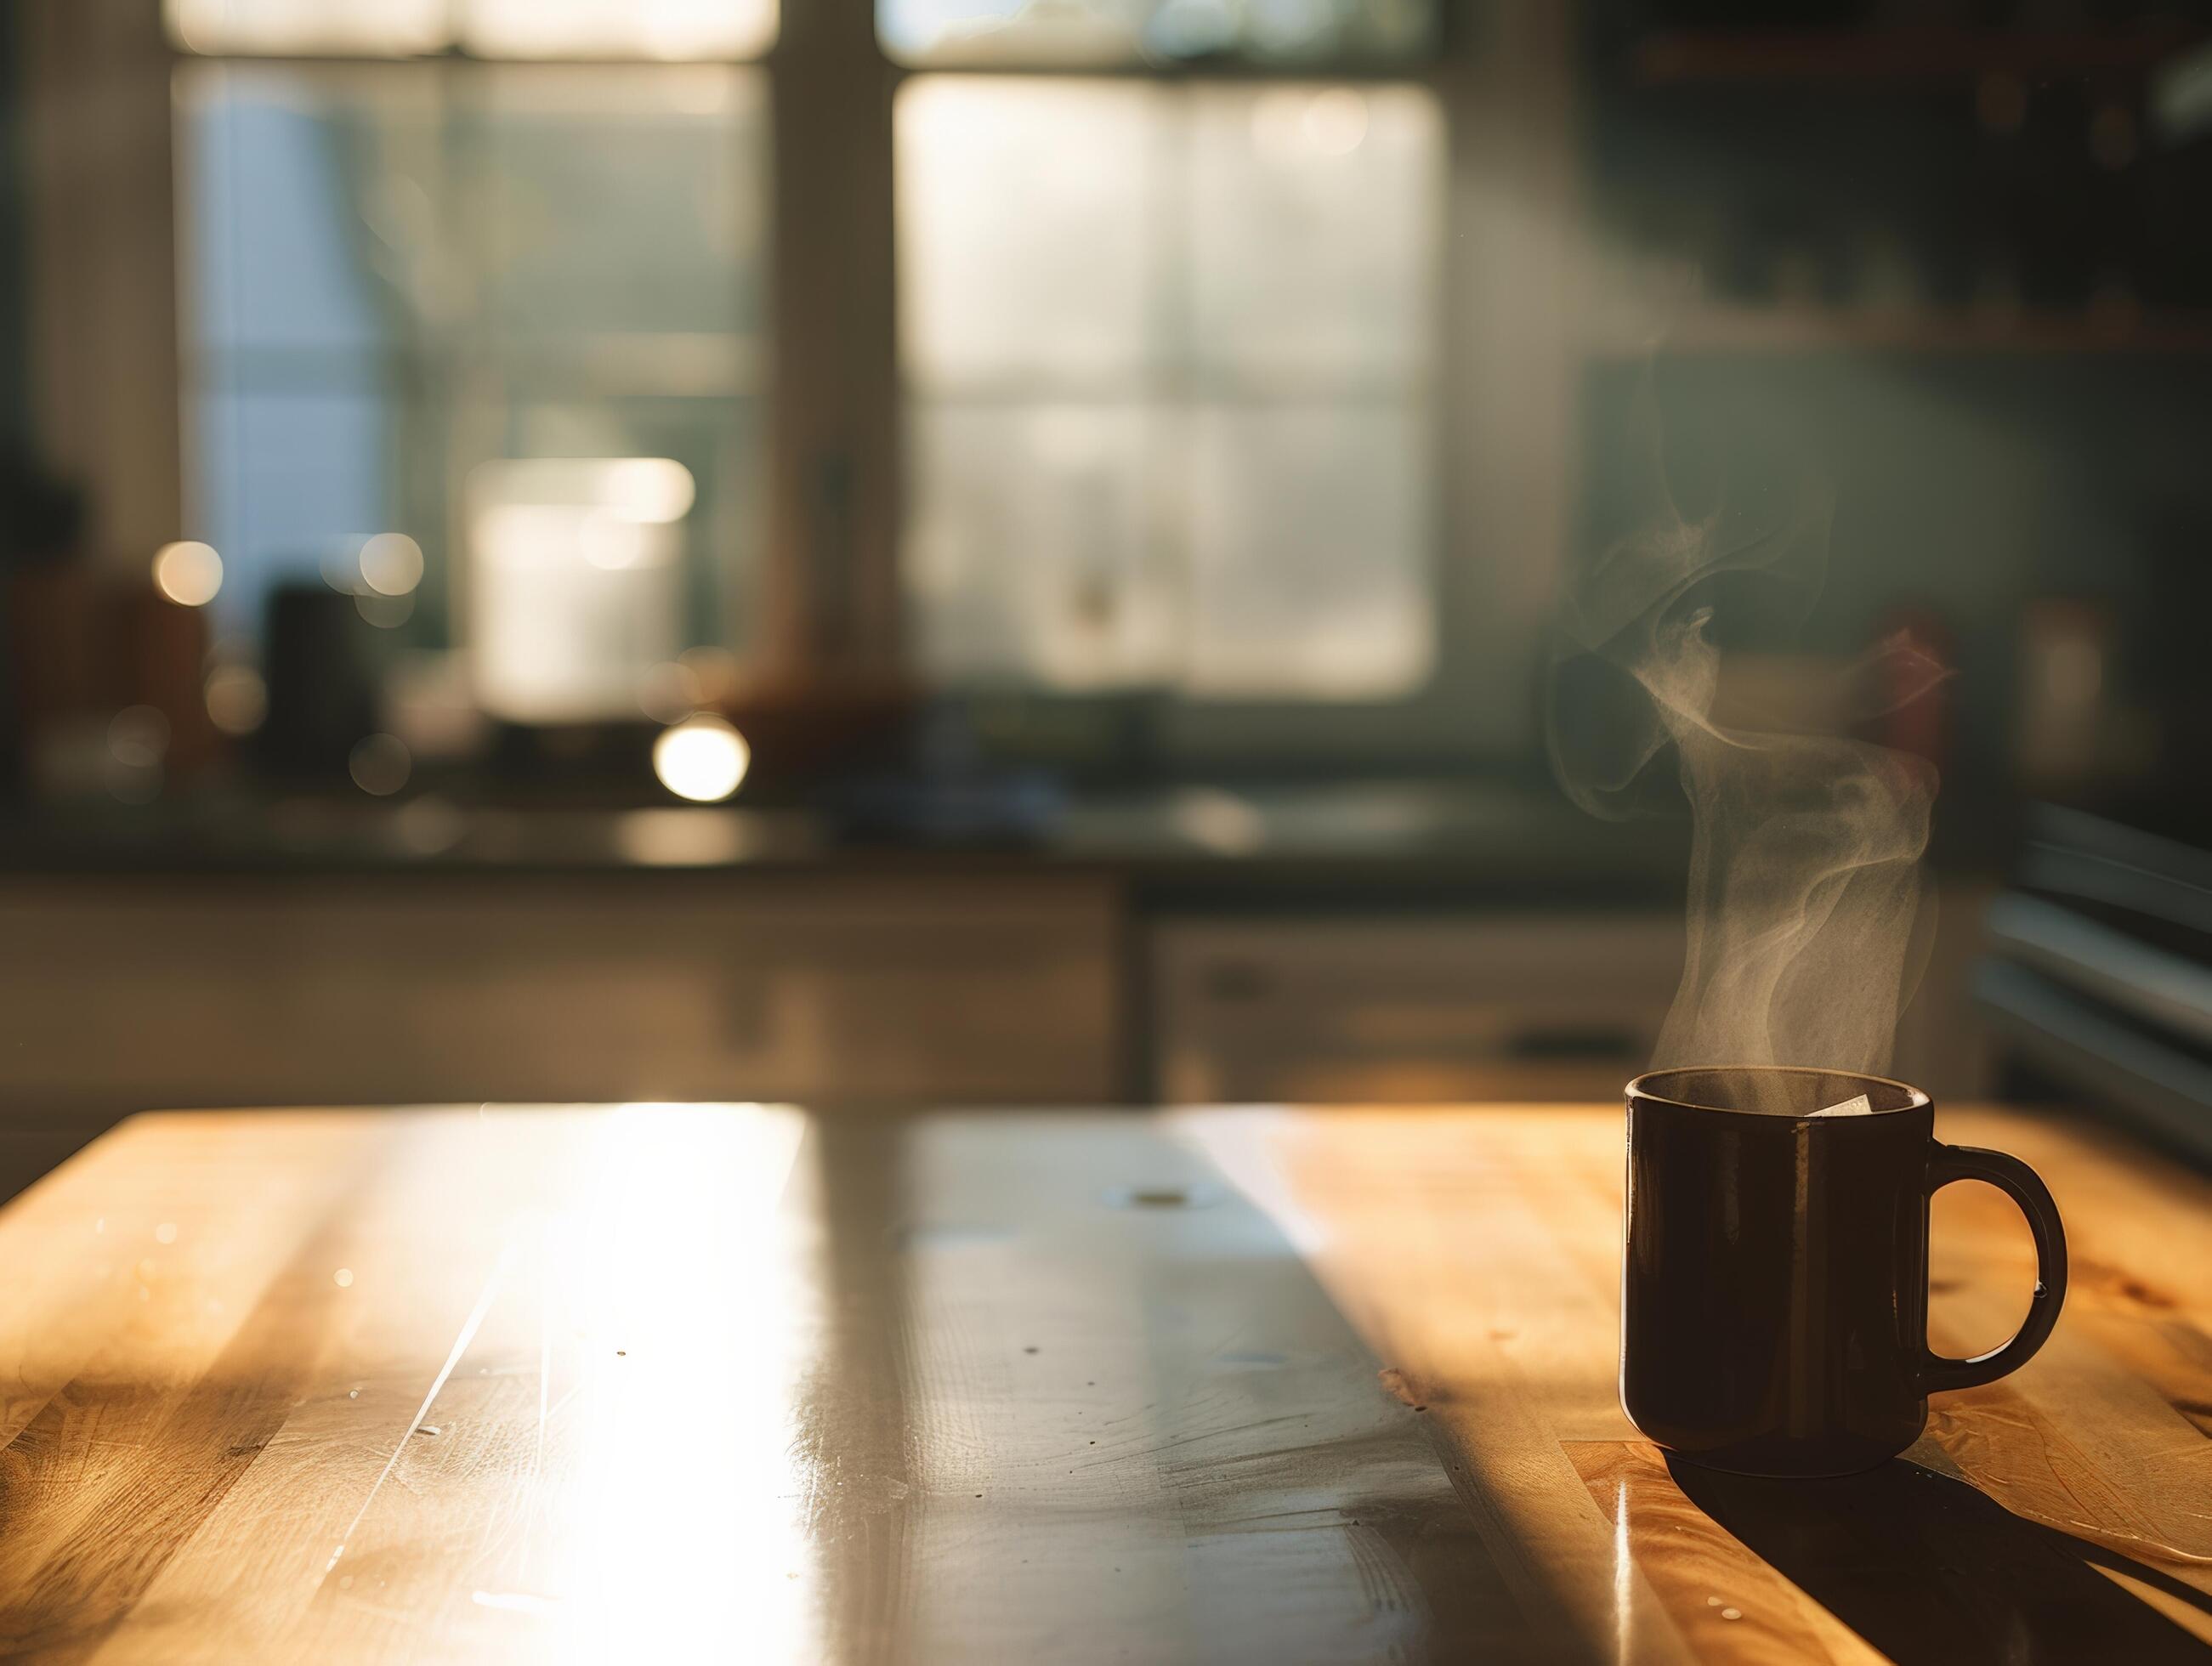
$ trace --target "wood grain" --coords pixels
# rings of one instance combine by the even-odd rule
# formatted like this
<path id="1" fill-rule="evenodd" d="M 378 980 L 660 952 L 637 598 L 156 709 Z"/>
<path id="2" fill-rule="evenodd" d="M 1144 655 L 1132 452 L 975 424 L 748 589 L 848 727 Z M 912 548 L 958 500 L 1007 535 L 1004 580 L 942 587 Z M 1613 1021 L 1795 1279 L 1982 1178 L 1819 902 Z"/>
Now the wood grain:
<path id="1" fill-rule="evenodd" d="M 1293 1112 L 1211 1113 L 1182 1128 L 1311 1249 L 1315 1271 L 1377 1353 L 1443 1408 L 1447 1426 L 1516 1540 L 1528 1544 L 1593 1652 L 1632 1658 L 1863 1659 L 2008 1661 L 2028 1638 L 2034 1659 L 2212 1658 L 2212 1488 L 2203 1411 L 2212 1380 L 2212 1188 L 2116 1139 L 2074 1126 L 1990 1110 L 1938 1111 L 1939 1137 L 2014 1151 L 2040 1170 L 2064 1213 L 2079 1276 L 2057 1334 L 2039 1358 L 2009 1380 L 1934 1401 L 1928 1438 L 1875 1483 L 1742 1487 L 1682 1469 L 1697 1498 L 1625 1420 L 1614 1395 L 1623 1149 L 1617 1111 L 1547 1107 L 1370 1113 L 1354 1120 Z M 1953 1186 L 1939 1195 L 1935 1225 L 1933 1341 L 1958 1353 L 1995 1345 L 2019 1319 L 2033 1276 L 2033 1250 L 2013 1205 L 1986 1187 Z"/>
<path id="2" fill-rule="evenodd" d="M 2045 1174 L 2067 1216 L 2078 1268 L 2070 1309 L 2047 1352 L 2010 1380 L 1941 1400 L 1908 1459 L 1849 1482 L 1749 1483 L 1678 1465 L 1638 1437 L 1613 1401 L 1621 1123 L 1610 1108 L 824 1118 L 759 1105 L 460 1111 L 169 1115 L 131 1122 L 0 1211 L 0 1248 L 18 1275 L 0 1314 L 0 1655 L 52 1662 L 781 1659 L 802 1661 L 2203 1659 L 2212 1656 L 2212 1189 L 2100 1134 L 1990 1111 L 1943 1115 L 1946 1136 L 2016 1151 Z M 1965 1186 L 1945 1193 L 1936 1219 L 1938 1344 L 1986 1344 L 2017 1317 L 2032 1263 L 2008 1203 Z"/>

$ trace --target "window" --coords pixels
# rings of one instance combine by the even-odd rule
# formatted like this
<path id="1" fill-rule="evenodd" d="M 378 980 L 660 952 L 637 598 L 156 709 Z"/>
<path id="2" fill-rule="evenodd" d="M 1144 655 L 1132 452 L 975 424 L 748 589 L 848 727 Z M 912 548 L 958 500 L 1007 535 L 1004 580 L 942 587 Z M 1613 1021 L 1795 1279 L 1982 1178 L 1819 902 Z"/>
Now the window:
<path id="1" fill-rule="evenodd" d="M 1432 599 L 1443 125 L 1431 94 L 1415 85 L 1197 84 L 926 76 L 904 87 L 896 109 L 902 342 L 908 400 L 910 499 L 903 568 L 919 650 L 930 671 L 951 681 L 1076 690 L 1158 684 L 1194 697 L 1368 699 L 1406 695 L 1425 678 L 1434 654 Z"/>
<path id="2" fill-rule="evenodd" d="M 213 55 L 353 55 L 393 58 L 460 49 L 484 58 L 741 58 L 757 55 L 770 44 L 777 26 L 776 0 L 166 0 L 171 34 L 189 52 Z"/>
<path id="3" fill-rule="evenodd" d="M 1228 58 L 1272 64 L 1406 64 L 1434 50 L 1437 20 L 1435 0 L 878 0 L 878 31 L 887 52 L 908 64 L 1024 66 L 1185 63 Z"/>
<path id="4" fill-rule="evenodd" d="M 422 642 L 470 641 L 479 698 L 502 715 L 579 718 L 635 710 L 621 689 L 691 644 L 744 645 L 755 627 L 763 514 L 768 103 L 762 71 L 720 64 L 489 64 L 450 59 L 373 64 L 187 63 L 179 76 L 187 501 L 229 569 L 216 608 L 226 635 L 251 641 L 272 586 L 322 579 L 357 593 L 363 613 Z M 759 5 L 555 6 L 478 0 L 455 8 L 235 3 L 216 9 L 179 0 L 171 15 L 184 40 L 230 49 L 429 50 L 456 42 L 556 53 L 635 46 L 641 29 L 673 52 L 757 38 Z M 514 531 L 532 510 L 587 514 L 617 528 L 551 554 L 520 585 Z M 628 462 L 684 478 L 681 512 L 624 542 L 628 498 L 601 485 L 646 477 Z M 421 550 L 421 583 L 390 596 L 359 565 L 372 537 L 397 534 Z M 554 684 L 488 648 L 513 638 L 526 591 L 536 629 L 564 646 Z M 515 464 L 574 459 L 567 479 Z M 489 605 L 511 615 L 494 631 L 471 611 Z"/>
<path id="5" fill-rule="evenodd" d="M 779 53 L 777 0 L 166 0 L 178 75 L 187 513 L 228 565 L 216 612 L 228 638 L 250 641 L 273 586 L 329 581 L 417 643 L 465 648 L 477 696 L 497 713 L 532 721 L 617 714 L 623 690 L 693 644 L 794 654 L 813 599 L 793 487 L 833 463 L 867 486 L 904 474 L 902 515 L 852 516 L 873 617 L 903 607 L 906 659 L 942 686 L 1069 693 L 1163 690 L 1194 706 L 1401 702 L 1424 690 L 1438 662 L 1446 131 L 1427 73 L 1442 9 L 1425 0 L 879 0 L 878 42 L 910 72 L 892 94 L 890 167 L 799 144 L 770 171 L 774 105 L 799 133 L 870 133 L 883 113 L 879 59 L 838 15 L 794 14 L 806 37 Z M 808 306 L 769 318 L 771 189 L 837 202 L 848 227 L 896 227 L 896 271 L 830 271 L 830 240 L 797 239 L 781 256 Z M 818 346 L 843 307 L 880 320 L 896 281 L 902 442 L 889 458 L 890 351 L 868 333 L 818 400 L 770 388 L 775 332 Z M 775 574 L 768 573 L 771 429 L 785 446 Z M 395 596 L 361 565 L 375 538 L 380 571 L 422 574 Z M 1071 76 L 1020 72 L 1075 63 L 1145 73 Z M 515 644 L 563 642 L 555 677 Z"/>

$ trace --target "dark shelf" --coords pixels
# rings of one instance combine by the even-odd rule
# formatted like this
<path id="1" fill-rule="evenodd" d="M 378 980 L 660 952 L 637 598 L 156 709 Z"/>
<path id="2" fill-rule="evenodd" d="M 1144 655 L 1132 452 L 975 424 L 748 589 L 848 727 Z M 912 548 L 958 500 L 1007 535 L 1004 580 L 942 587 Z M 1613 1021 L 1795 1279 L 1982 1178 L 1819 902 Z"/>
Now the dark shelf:
<path id="1" fill-rule="evenodd" d="M 2108 311 L 2050 312 L 1923 307 L 1898 309 L 1721 304 L 1699 307 L 1649 328 L 1626 320 L 1601 325 L 1594 331 L 1588 349 L 1596 357 L 1633 358 L 1650 353 L 1815 353 L 1827 351 L 1874 351 L 1956 355 L 2156 353 L 2212 355 L 2212 313 L 2143 311 L 2115 307 Z"/>
<path id="2" fill-rule="evenodd" d="M 2088 76 L 2136 75 L 2207 39 L 2201 30 L 2177 26 L 2121 32 L 1994 32 L 1949 29 L 1896 29 L 1866 32 L 1777 31 L 1668 32 L 1648 36 L 1632 47 L 1627 61 L 1632 79 L 1647 86 L 1780 81 L 1884 83 L 2008 74 L 2030 81 Z"/>

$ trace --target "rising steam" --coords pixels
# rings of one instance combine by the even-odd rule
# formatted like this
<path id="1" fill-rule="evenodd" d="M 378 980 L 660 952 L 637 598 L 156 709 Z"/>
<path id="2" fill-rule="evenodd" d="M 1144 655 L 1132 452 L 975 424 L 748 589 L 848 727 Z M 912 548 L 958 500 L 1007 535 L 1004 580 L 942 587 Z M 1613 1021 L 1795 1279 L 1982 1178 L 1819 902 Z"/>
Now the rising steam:
<path id="1" fill-rule="evenodd" d="M 1881 1073 L 1887 1069 L 1899 1013 L 1917 985 L 1927 938 L 1918 869 L 1937 781 L 1928 762 L 1838 733 L 1791 733 L 1783 722 L 1722 711 L 1724 650 L 1732 610 L 1794 629 L 1809 612 L 1825 579 L 1831 503 L 1824 489 L 1771 479 L 1742 500 L 1693 520 L 1678 508 L 1659 443 L 1656 405 L 1647 389 L 1641 420 L 1645 520 L 1569 579 L 1549 710 L 1553 763 L 1568 793 L 1592 813 L 1619 819 L 1672 805 L 1671 773 L 1687 800 L 1693 824 L 1685 970 L 1653 1060 L 1656 1067 L 1787 1064 Z M 1918 696 L 1943 673 L 1930 658 L 1899 639 L 1849 672 L 1854 690 L 1880 690 L 1856 714 Z"/>

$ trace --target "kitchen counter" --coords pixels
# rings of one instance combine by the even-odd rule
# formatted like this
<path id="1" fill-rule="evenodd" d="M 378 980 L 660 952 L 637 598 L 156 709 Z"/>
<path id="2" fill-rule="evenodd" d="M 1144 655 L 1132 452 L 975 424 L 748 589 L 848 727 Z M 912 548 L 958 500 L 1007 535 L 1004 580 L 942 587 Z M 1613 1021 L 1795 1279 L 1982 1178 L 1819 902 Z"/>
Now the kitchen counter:
<path id="1" fill-rule="evenodd" d="M 316 877 L 355 874 L 686 874 L 697 878 L 815 872 L 966 874 L 1047 871 L 1104 874 L 1172 898 L 1310 897 L 1318 887 L 1365 903 L 1381 892 L 1421 898 L 1539 895 L 1585 905 L 1680 898 L 1687 827 L 1607 825 L 1581 814 L 1557 793 L 1499 781 L 1407 780 L 1231 787 L 1205 786 L 1039 800 L 1000 819 L 994 800 L 947 808 L 924 793 L 906 801 L 915 825 L 902 828 L 792 805 L 572 808 L 467 804 L 433 793 L 392 804 L 354 798 L 224 796 L 142 807 L 21 808 L 0 822 L 0 874 Z"/>
<path id="2" fill-rule="evenodd" d="M 1353 966 L 1344 985 L 1388 992 L 1417 964 L 1454 1002 L 1434 1013 L 1447 1069 L 1420 1097 L 1498 1097 L 1560 1091 L 1461 1068 L 1515 1067 L 1523 1031 L 1552 1046 L 1559 1008 L 1587 987 L 1580 965 L 1527 954 L 1528 922 L 1539 912 L 1590 921 L 1612 982 L 1632 994 L 1569 1025 L 1571 1044 L 1643 1047 L 1675 972 L 1663 946 L 1679 929 L 1682 854 L 1666 830 L 1596 824 L 1554 795 L 1468 782 L 1376 782 L 1230 790 L 1206 787 L 1059 801 L 1023 829 L 926 838 L 795 806 L 572 809 L 309 798 L 205 800 L 0 822 L 0 990 L 21 1041 L 0 1083 L 0 1112 L 82 1124 L 150 1106 L 407 1102 L 434 1095 L 498 1101 L 752 1098 L 915 1105 L 1149 1100 L 1170 1091 L 1164 990 L 1194 980 L 1224 991 L 1249 988 L 1252 945 L 1170 939 L 1174 922 L 1285 924 L 1304 954 Z M 1538 991 L 1540 1012 L 1485 1006 L 1471 1037 L 1461 1024 L 1510 952 L 1521 955 L 1516 999 Z M 1625 1077 L 1609 1050 L 1596 1078 L 1565 1091 L 1605 1091 Z M 1195 1095 L 1256 1095 L 1231 1071 Z M 1231 1001 L 1246 1027 L 1275 1008 Z"/>
<path id="3" fill-rule="evenodd" d="M 1348 899 L 1531 897 L 1568 905 L 1680 904 L 1691 840 L 1686 816 L 1607 824 L 1583 813 L 1547 782 L 1514 777 L 1456 776 L 1186 785 L 1067 793 L 1040 789 L 1001 793 L 884 781 L 872 792 L 810 805 L 742 799 L 732 805 L 556 806 L 422 793 L 404 800 L 229 792 L 138 806 L 18 805 L 0 813 L 0 875 L 83 874 L 333 876 L 372 873 L 773 873 L 806 870 L 978 873 L 1049 870 L 1109 873 L 1170 900 L 1310 896 L 1333 888 Z M 1929 861 L 1940 875 L 1985 877 L 2012 858 L 2016 817 L 2009 809 L 1954 795 L 1939 811 Z"/>
<path id="4" fill-rule="evenodd" d="M 2015 1377 L 1937 1400 L 1926 1436 L 1900 1462 L 1852 1481 L 1758 1484 L 1670 1466 L 1626 1423 L 1613 1395 L 1621 1132 L 1618 1107 L 821 1118 L 758 1105 L 170 1115 L 134 1119 L 0 1212 L 15 1293 L 0 1321 L 8 1532 L 0 1535 L 0 1650 L 36 1657 L 112 1660 L 1351 1660 L 2197 1659 L 2212 1638 L 2212 1523 L 2204 1513 L 2212 1379 L 2212 1189 L 2100 1132 L 1992 1110 L 1939 1111 L 1940 1135 L 2017 1152 L 2046 1176 L 2069 1224 L 2075 1280 L 2056 1337 Z M 2033 1260 L 2008 1203 L 1966 1186 L 1936 1203 L 1934 1341 L 1954 1353 L 1995 1344 L 2023 1308 Z"/>
<path id="5" fill-rule="evenodd" d="M 992 838 L 951 800 L 919 811 L 887 784 L 868 813 L 756 801 L 713 807 L 580 807 L 251 796 L 0 819 L 0 1000 L 17 1019 L 0 1112 L 79 1128 L 148 1106 L 410 1102 L 435 1095 L 495 1101 L 749 1098 L 884 1105 L 1583 1098 L 1610 1092 L 1649 1057 L 1681 968 L 1686 826 L 1595 821 L 1540 784 L 1461 777 L 1177 787 L 1036 800 Z M 1984 1097 L 1995 1087 L 1966 992 L 1988 879 L 1932 860 L 1942 923 L 1923 990 L 1900 1036 L 1899 1068 L 1948 1097 Z"/>

